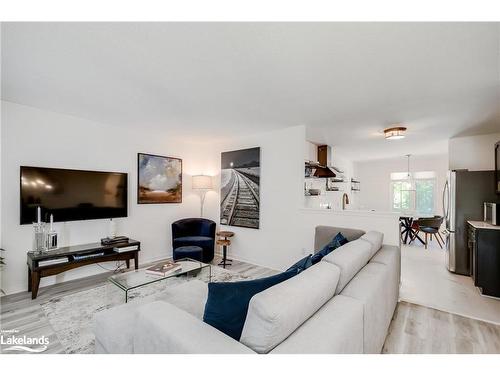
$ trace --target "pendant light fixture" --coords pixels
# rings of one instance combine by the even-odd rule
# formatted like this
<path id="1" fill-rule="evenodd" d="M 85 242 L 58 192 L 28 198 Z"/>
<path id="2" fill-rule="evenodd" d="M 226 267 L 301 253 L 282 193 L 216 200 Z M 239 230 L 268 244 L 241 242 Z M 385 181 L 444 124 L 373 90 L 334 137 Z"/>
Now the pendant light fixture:
<path id="1" fill-rule="evenodd" d="M 408 154 L 404 156 L 408 157 L 407 158 L 407 173 L 406 180 L 408 183 L 407 188 L 403 188 L 402 191 L 415 191 L 416 193 L 416 189 L 413 177 L 411 172 L 410 171 L 410 160 L 411 154 Z"/>

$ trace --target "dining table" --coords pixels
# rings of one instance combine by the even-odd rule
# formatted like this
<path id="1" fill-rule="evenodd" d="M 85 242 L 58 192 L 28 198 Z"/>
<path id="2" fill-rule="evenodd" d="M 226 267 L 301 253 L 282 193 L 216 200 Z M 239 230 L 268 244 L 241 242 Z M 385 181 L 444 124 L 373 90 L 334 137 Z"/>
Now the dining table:
<path id="1" fill-rule="evenodd" d="M 401 226 L 401 239 L 403 244 L 407 244 L 409 238 L 411 243 L 411 241 L 416 239 L 420 241 L 425 246 L 425 241 L 417 234 L 417 229 L 413 227 L 414 222 L 420 218 L 430 218 L 435 216 L 431 214 L 426 214 L 414 212 L 402 212 L 399 219 Z"/>

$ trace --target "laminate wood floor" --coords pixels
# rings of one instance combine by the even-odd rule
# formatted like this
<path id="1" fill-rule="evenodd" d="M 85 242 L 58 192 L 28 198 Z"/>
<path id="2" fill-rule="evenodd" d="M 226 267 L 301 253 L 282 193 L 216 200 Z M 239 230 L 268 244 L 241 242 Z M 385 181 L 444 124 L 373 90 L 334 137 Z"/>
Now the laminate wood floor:
<path id="1" fill-rule="evenodd" d="M 392 320 L 382 353 L 403 354 L 500 354 L 500 325 L 498 325 L 464 317 L 430 308 L 403 301 L 399 302 Z"/>
<path id="2" fill-rule="evenodd" d="M 489 298 L 480 294 L 471 277 L 454 274 L 446 269 L 445 251 L 438 247 L 435 239 L 426 251 L 420 244 L 402 245 L 401 250 L 401 267 L 402 285 L 400 291 L 401 300 L 415 304 L 429 307 L 449 313 L 496 324 L 500 324 L 500 299 Z"/>
<path id="3" fill-rule="evenodd" d="M 405 302 L 400 302 L 395 312 L 382 353 L 500 353 L 500 326 L 468 318 Z M 109 273 L 104 273 L 98 275 L 58 284 L 40 289 L 39 297 L 35 300 L 31 300 L 31 293 L 25 292 L 0 297 L 0 328 L 5 331 L 14 329 L 20 331 L 15 335 L 24 335 L 36 337 L 43 335 L 49 337 L 50 343 L 45 353 L 64 353 L 63 349 L 42 310 L 41 304 L 55 297 L 60 297 L 99 286 L 105 284 Z M 233 271 L 255 278 L 268 276 L 276 273 L 277 271 L 234 260 L 233 265 L 227 268 Z M 212 263 L 215 265 L 221 260 L 217 257 Z"/>

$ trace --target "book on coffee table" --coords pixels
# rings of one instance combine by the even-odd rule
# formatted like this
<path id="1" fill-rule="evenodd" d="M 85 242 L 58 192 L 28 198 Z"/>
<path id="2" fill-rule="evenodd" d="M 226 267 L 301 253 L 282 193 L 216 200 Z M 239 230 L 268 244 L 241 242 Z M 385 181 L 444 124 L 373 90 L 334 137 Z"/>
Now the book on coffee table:
<path id="1" fill-rule="evenodd" d="M 183 267 L 179 264 L 175 263 L 171 261 L 167 261 L 167 262 L 160 263 L 152 266 L 146 269 L 146 273 L 148 274 L 160 276 L 164 276 L 170 273 L 181 270 L 182 268 Z"/>

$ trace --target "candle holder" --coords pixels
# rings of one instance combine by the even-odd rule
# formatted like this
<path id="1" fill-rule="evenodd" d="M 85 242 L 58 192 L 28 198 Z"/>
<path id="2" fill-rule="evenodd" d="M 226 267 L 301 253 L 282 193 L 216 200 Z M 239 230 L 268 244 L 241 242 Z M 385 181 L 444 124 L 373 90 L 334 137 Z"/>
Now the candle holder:
<path id="1" fill-rule="evenodd" d="M 46 223 L 42 222 L 36 222 L 38 223 L 33 223 L 34 234 L 33 239 L 33 251 L 38 252 L 43 252 L 47 250 L 47 228 Z"/>
<path id="2" fill-rule="evenodd" d="M 47 250 L 53 250 L 57 248 L 58 246 L 58 236 L 57 232 L 49 230 L 46 235 L 46 246 Z"/>

